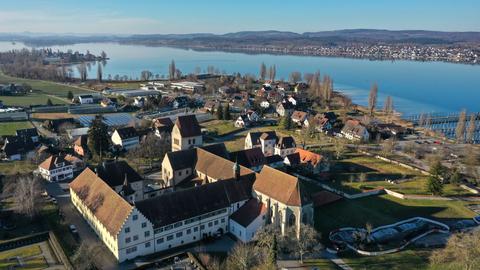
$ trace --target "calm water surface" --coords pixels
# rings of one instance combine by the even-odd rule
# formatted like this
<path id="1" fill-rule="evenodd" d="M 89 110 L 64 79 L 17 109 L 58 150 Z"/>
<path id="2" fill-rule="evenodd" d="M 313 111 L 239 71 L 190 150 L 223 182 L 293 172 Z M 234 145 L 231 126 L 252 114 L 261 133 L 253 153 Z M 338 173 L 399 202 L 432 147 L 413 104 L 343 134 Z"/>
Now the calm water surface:
<path id="1" fill-rule="evenodd" d="M 480 66 L 436 62 L 392 61 L 375 61 L 355 59 L 306 56 L 275 55 L 216 52 L 200 52 L 196 51 L 161 47 L 149 47 L 134 45 L 122 45 L 110 43 L 87 43 L 63 46 L 52 46 L 52 48 L 63 50 L 71 49 L 75 51 L 85 52 L 89 50 L 95 54 L 105 51 L 110 59 L 104 68 L 104 77 L 117 74 L 130 76 L 134 78 L 139 77 L 142 70 L 149 70 L 155 74 L 168 74 L 168 66 L 173 58 L 178 68 L 185 74 L 194 71 L 197 66 L 204 70 L 210 65 L 228 73 L 238 72 L 243 73 L 258 74 L 260 62 L 265 62 L 266 66 L 276 64 L 278 77 L 287 79 L 291 71 L 310 72 L 320 71 L 322 75 L 329 74 L 334 80 L 336 89 L 350 95 L 355 103 L 366 105 L 369 88 L 373 82 L 377 82 L 379 86 L 379 106 L 381 106 L 387 94 L 393 97 L 396 110 L 406 115 L 414 113 L 429 112 L 452 112 L 464 109 L 471 111 L 480 111 Z M 23 43 L 0 42 L 0 51 L 25 47 Z M 96 64 L 89 71 L 89 77 L 96 77 Z"/>

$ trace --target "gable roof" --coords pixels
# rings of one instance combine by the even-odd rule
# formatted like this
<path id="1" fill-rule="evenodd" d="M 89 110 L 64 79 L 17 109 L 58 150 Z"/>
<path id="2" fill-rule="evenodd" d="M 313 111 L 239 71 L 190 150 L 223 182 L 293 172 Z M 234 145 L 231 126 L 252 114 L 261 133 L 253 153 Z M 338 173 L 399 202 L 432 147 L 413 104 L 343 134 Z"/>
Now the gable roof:
<path id="1" fill-rule="evenodd" d="M 174 124 L 170 118 L 168 117 L 164 117 L 162 118 L 158 118 L 153 121 L 153 124 L 155 128 L 162 132 L 171 132 L 173 128 Z"/>
<path id="2" fill-rule="evenodd" d="M 254 148 L 242 150 L 230 153 L 231 158 L 229 159 L 233 162 L 239 162 L 237 163 L 248 168 L 250 168 L 264 165 L 265 163 L 265 157 L 260 147 L 254 147 Z"/>
<path id="3" fill-rule="evenodd" d="M 10 136 L 5 136 L 5 138 L 8 143 L 6 141 L 4 145 L 3 145 L 2 149 L 5 153 L 8 156 L 12 156 L 12 155 L 24 153 L 32 150 L 36 147 L 35 146 L 31 138 L 30 137 Z"/>
<path id="4" fill-rule="evenodd" d="M 246 227 L 252 223 L 259 215 L 264 214 L 268 211 L 265 205 L 261 202 L 257 201 L 257 200 L 252 198 L 235 212 L 230 216 L 230 218 L 239 224 L 244 227 Z"/>
<path id="5" fill-rule="evenodd" d="M 299 154 L 300 162 L 303 163 L 307 163 L 312 165 L 315 166 L 321 162 L 323 158 L 322 156 L 316 153 L 306 150 L 299 148 L 297 148 L 296 151 L 297 154 Z"/>
<path id="6" fill-rule="evenodd" d="M 267 196 L 287 205 L 294 206 L 302 206 L 308 202 L 308 197 L 302 196 L 300 187 L 300 183 L 297 177 L 288 174 L 270 167 L 268 166 L 264 166 L 261 172 L 257 176 L 255 183 L 254 181 L 253 189 Z"/>
<path id="7" fill-rule="evenodd" d="M 299 165 L 300 163 L 300 157 L 299 153 L 293 153 L 288 155 L 284 158 L 289 161 L 290 166 Z"/>
<path id="8" fill-rule="evenodd" d="M 39 166 L 40 167 L 46 170 L 50 170 L 49 171 L 57 168 L 57 166 L 55 165 L 59 164 L 64 163 L 64 166 L 67 166 L 72 164 L 63 157 L 64 156 L 58 155 L 51 155 L 51 156 L 42 162 Z"/>
<path id="9" fill-rule="evenodd" d="M 366 127 L 365 127 L 357 120 L 353 120 L 351 119 L 346 121 L 344 128 L 343 126 L 342 132 L 350 133 L 355 135 L 360 136 L 366 131 Z"/>
<path id="10" fill-rule="evenodd" d="M 74 145 L 80 146 L 84 147 L 87 146 L 88 136 L 89 135 L 83 135 L 79 136 L 74 142 Z"/>
<path id="11" fill-rule="evenodd" d="M 136 207 L 143 215 L 153 223 L 155 228 L 170 224 L 217 210 L 228 207 L 232 204 L 241 201 L 251 199 L 251 190 L 252 182 L 247 180 L 228 180 L 226 181 L 220 181 L 187 189 L 176 191 L 178 192 L 167 193 L 157 197 L 137 202 Z"/>
<path id="12" fill-rule="evenodd" d="M 199 124 L 195 115 L 187 115 L 183 116 L 179 116 L 176 121 L 175 124 L 179 130 L 180 133 L 182 137 L 188 137 L 201 136 L 201 129 Z"/>
<path id="13" fill-rule="evenodd" d="M 116 129 L 116 131 L 119 135 L 122 140 L 125 139 L 127 139 L 137 137 L 139 136 L 135 128 L 131 127 L 122 127 L 124 128 L 120 128 Z"/>
<path id="14" fill-rule="evenodd" d="M 71 190 L 81 199 L 83 203 L 104 226 L 113 237 L 119 233 L 134 207 L 131 205 L 118 194 L 92 171 L 88 168 L 87 168 L 69 184 Z"/>
<path id="15" fill-rule="evenodd" d="M 113 160 L 115 161 L 105 161 L 99 164 L 95 169 L 98 176 L 107 184 L 112 187 L 118 186 L 122 185 L 125 179 L 125 174 L 130 183 L 141 181 L 142 177 L 125 161 L 121 160 L 122 161 Z"/>
<path id="16" fill-rule="evenodd" d="M 167 152 L 165 158 L 167 158 L 168 159 L 171 166 L 174 171 L 178 170 L 182 170 L 188 168 L 193 168 L 195 164 L 196 160 L 196 149 L 186 149 L 188 150 L 183 150 L 172 152 Z"/>
<path id="17" fill-rule="evenodd" d="M 200 148 L 197 148 L 197 161 L 194 169 L 212 178 L 219 180 L 226 180 L 235 178 L 233 167 L 234 167 L 234 162 L 231 161 L 211 153 Z M 255 173 L 251 170 L 243 166 L 240 166 L 240 174 L 241 178 L 254 179 Z"/>
<path id="18" fill-rule="evenodd" d="M 260 139 L 263 140 L 277 140 L 277 137 L 275 132 L 265 132 L 261 134 Z"/>
<path id="19" fill-rule="evenodd" d="M 300 121 L 304 121 L 306 119 L 307 115 L 307 113 L 302 111 L 294 111 L 291 116 L 292 120 Z"/>
<path id="20" fill-rule="evenodd" d="M 269 134 L 269 136 L 275 136 L 276 138 L 276 132 L 274 131 L 268 131 L 264 132 L 249 132 L 247 135 L 248 137 L 249 135 L 252 143 L 252 145 L 259 145 L 260 143 L 260 137 L 265 133 Z"/>
<path id="21" fill-rule="evenodd" d="M 224 143 L 216 143 L 214 144 L 206 145 L 198 147 L 213 154 L 221 157 L 227 159 L 229 159 L 230 154 L 227 149 Z"/>
<path id="22" fill-rule="evenodd" d="M 288 136 L 284 137 L 280 137 L 280 138 L 277 143 L 276 147 L 280 148 L 281 149 L 293 148 L 296 147 L 295 141 L 293 137 L 291 136 Z"/>
<path id="23" fill-rule="evenodd" d="M 33 137 L 37 137 L 39 136 L 36 128 L 28 128 L 26 129 L 20 129 L 16 130 L 16 134 L 17 136 L 28 137 L 32 138 Z"/>

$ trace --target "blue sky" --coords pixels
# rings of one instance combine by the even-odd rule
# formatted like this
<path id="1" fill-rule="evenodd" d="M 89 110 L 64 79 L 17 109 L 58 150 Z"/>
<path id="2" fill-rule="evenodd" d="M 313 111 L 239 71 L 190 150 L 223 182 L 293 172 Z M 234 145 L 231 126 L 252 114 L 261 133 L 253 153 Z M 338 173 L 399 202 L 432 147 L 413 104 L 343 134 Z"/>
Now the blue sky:
<path id="1" fill-rule="evenodd" d="M 451 31 L 480 31 L 480 0 L 382 0 L 245 0 L 236 1 L 224 0 L 129 0 L 84 0 L 80 1 L 62 0 L 0 0 L 0 32 L 14 32 L 95 33 L 138 34 L 153 33 L 196 33 L 200 32 L 223 33 L 250 30 L 279 30 L 299 32 L 360 28 L 390 29 L 394 30 L 407 29 L 417 29 Z"/>

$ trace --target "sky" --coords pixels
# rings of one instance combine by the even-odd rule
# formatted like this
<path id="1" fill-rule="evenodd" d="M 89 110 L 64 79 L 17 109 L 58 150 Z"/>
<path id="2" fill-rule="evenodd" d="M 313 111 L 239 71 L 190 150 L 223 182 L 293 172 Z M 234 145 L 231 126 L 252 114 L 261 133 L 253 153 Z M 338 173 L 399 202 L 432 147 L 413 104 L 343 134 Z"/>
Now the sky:
<path id="1" fill-rule="evenodd" d="M 46 33 L 115 34 L 124 34 L 213 33 L 218 34 L 241 31 L 274 30 L 299 32 L 297 33 L 331 30 L 367 28 L 372 29 L 407 30 L 414 29 L 448 31 L 480 31 L 480 0 L 322 0 L 167 0 L 83 0 L 79 1 L 65 0 L 0 0 L 0 33 L 16 33 L 23 32 Z"/>

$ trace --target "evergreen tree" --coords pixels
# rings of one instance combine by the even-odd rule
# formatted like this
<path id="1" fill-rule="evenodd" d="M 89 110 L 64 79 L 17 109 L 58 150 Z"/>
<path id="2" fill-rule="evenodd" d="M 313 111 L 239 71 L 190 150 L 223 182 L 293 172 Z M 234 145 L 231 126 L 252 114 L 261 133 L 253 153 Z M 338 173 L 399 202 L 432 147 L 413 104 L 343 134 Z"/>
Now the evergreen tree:
<path id="1" fill-rule="evenodd" d="M 47 101 L 46 105 L 51 106 L 53 105 L 53 103 L 50 98 L 47 100 Z"/>
<path id="2" fill-rule="evenodd" d="M 223 119 L 226 120 L 231 120 L 230 110 L 229 108 L 229 104 L 227 104 L 227 105 L 223 112 Z"/>
<path id="3" fill-rule="evenodd" d="M 273 235 L 272 244 L 269 250 L 268 258 L 268 262 L 269 264 L 274 266 L 276 265 L 278 250 L 277 238 L 275 234 Z"/>
<path id="4" fill-rule="evenodd" d="M 284 129 L 289 130 L 292 128 L 292 121 L 290 116 L 288 115 L 286 115 L 282 120 L 282 125 Z"/>
<path id="5" fill-rule="evenodd" d="M 88 131 L 88 139 L 87 141 L 88 147 L 91 153 L 97 156 L 101 156 L 102 153 L 107 151 L 109 146 L 108 127 L 103 121 L 103 117 L 100 115 L 96 115 L 92 122 L 90 127 Z"/>
<path id="6" fill-rule="evenodd" d="M 431 176 L 429 178 L 428 176 L 426 187 L 427 191 L 433 195 L 441 195 L 443 192 L 443 184 L 439 177 Z"/>
<path id="7" fill-rule="evenodd" d="M 222 120 L 224 117 L 223 108 L 222 104 L 219 104 L 217 108 L 216 115 L 218 120 Z"/>
<path id="8" fill-rule="evenodd" d="M 69 91 L 67 95 L 67 98 L 71 101 L 74 97 L 73 93 L 71 92 L 73 91 Z"/>

